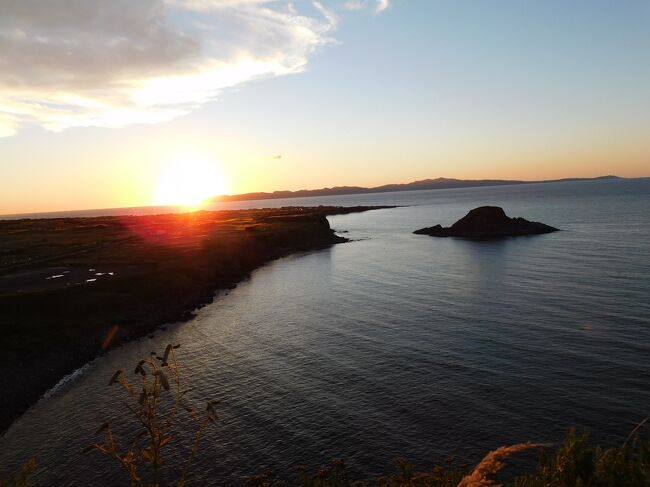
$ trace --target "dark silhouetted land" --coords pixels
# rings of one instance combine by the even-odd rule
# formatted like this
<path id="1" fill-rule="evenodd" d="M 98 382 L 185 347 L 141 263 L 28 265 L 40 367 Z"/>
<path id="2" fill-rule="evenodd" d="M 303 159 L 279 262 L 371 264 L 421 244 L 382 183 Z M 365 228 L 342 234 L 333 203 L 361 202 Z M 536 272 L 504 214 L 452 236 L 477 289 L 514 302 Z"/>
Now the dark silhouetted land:
<path id="1" fill-rule="evenodd" d="M 214 202 L 274 199 L 325 196 L 393 192 L 440 189 L 447 189 L 471 187 L 513 185 L 558 182 L 568 182 L 609 179 L 621 179 L 617 176 L 609 175 L 595 178 L 570 178 L 554 180 L 531 181 L 515 180 L 465 180 L 445 178 L 429 179 L 402 184 L 390 184 L 374 187 L 343 186 L 310 190 L 262 192 L 249 193 L 237 195 L 228 195 L 213 197 Z"/>
<path id="2" fill-rule="evenodd" d="M 434 226 L 420 229 L 412 233 L 440 237 L 459 237 L 471 239 L 489 239 L 518 236 L 544 234 L 559 230 L 543 223 L 529 221 L 521 217 L 513 218 L 508 217 L 502 208 L 491 206 L 483 206 L 472 210 L 464 217 L 459 220 L 450 227 L 443 227 L 439 224 Z"/>
<path id="3" fill-rule="evenodd" d="M 6 429 L 11 422 L 60 379 L 111 346 L 148 333 L 158 325 L 190 318 L 193 310 L 212 301 L 216 290 L 233 287 L 254 269 L 271 260 L 292 252 L 323 248 L 346 240 L 331 231 L 326 215 L 357 212 L 386 207 L 317 207 L 184 213 L 147 216 L 0 220 L 0 331 L 2 335 L 0 389 L 0 431 Z"/>

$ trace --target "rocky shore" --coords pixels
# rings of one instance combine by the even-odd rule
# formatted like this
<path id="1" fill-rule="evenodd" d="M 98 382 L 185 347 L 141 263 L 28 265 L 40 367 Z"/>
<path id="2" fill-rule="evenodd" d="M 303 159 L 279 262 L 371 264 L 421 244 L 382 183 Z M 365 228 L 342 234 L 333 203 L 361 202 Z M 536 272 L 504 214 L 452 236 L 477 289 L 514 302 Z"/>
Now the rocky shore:
<path id="1" fill-rule="evenodd" d="M 0 221 L 0 332 L 3 338 L 0 354 L 0 391 L 0 433 L 5 429 L 46 391 L 63 377 L 107 350 L 133 338 L 146 335 L 161 324 L 190 319 L 194 310 L 212 301 L 216 291 L 233 287 L 253 270 L 270 261 L 293 252 L 322 248 L 346 241 L 330 228 L 326 216 L 378 209 L 388 207 L 297 207 L 290 208 L 208 212 L 146 216 L 11 220 Z"/>

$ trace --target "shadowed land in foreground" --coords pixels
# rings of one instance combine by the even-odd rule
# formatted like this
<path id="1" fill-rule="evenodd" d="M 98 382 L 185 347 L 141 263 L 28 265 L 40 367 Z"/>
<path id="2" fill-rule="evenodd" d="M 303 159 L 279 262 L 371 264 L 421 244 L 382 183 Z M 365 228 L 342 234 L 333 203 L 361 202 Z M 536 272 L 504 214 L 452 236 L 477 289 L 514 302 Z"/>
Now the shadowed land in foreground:
<path id="1" fill-rule="evenodd" d="M 0 362 L 3 372 L 0 378 L 0 431 L 4 430 L 48 389 L 64 376 L 95 357 L 105 349 L 149 332 L 159 325 L 191 318 L 193 310 L 212 301 L 215 291 L 233 287 L 253 270 L 271 260 L 293 252 L 322 248 L 345 241 L 331 230 L 325 215 L 344 214 L 388 207 L 330 207 L 302 208 L 291 208 L 187 213 L 146 216 L 9 220 L 0 222 L 0 330 L 3 340 Z"/>

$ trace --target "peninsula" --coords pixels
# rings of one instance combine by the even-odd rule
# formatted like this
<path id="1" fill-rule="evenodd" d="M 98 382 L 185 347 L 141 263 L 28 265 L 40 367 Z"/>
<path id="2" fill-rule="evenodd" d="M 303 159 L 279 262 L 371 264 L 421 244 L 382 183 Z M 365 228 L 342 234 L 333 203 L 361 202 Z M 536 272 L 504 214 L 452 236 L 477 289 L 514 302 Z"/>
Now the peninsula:
<path id="1" fill-rule="evenodd" d="M 189 319 L 195 309 L 212 301 L 216 291 L 233 287 L 253 270 L 271 260 L 293 252 L 323 248 L 346 241 L 331 229 L 325 216 L 385 208 L 376 207 L 336 207 L 261 209 L 142 216 L 0 220 L 0 332 L 3 338 L 0 383 L 0 432 L 4 430 L 48 389 L 65 376 L 107 349 L 135 337 L 146 335 L 159 325 Z"/>

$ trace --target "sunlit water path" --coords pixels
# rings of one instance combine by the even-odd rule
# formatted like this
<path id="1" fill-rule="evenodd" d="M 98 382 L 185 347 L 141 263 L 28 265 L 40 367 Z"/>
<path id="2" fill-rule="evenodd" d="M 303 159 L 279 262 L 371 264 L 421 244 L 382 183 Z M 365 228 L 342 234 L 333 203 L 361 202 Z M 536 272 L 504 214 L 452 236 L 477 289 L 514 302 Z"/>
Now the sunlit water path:
<path id="1" fill-rule="evenodd" d="M 395 457 L 405 455 L 424 468 L 452 454 L 471 463 L 492 447 L 526 440 L 557 441 L 570 424 L 591 430 L 600 442 L 621 441 L 650 410 L 650 179 L 410 192 L 263 202 L 265 207 L 292 204 L 393 204 L 413 206 L 329 218 L 332 226 L 355 241 L 325 250 L 287 257 L 254 272 L 253 277 L 200 311 L 195 319 L 121 347 L 93 362 L 36 405 L 0 438 L 0 465 L 9 465 L 36 456 L 43 485 L 59 485 L 75 479 L 79 485 L 115 485 L 122 472 L 102 457 L 78 453 L 93 439 L 94 428 L 107 418 L 119 418 L 121 407 L 106 384 L 116 368 L 129 368 L 141 358 L 171 341 L 182 343 L 181 357 L 194 400 L 224 399 L 223 420 L 209 431 L 193 472 L 197 484 L 239 485 L 246 476 L 270 467 L 290 473 L 297 464 L 321 465 L 336 457 L 345 457 L 355 470 L 373 474 L 385 471 Z M 411 235 L 412 230 L 437 223 L 449 224 L 483 203 L 503 206 L 511 214 L 561 227 L 562 232 L 485 243 Z"/>

